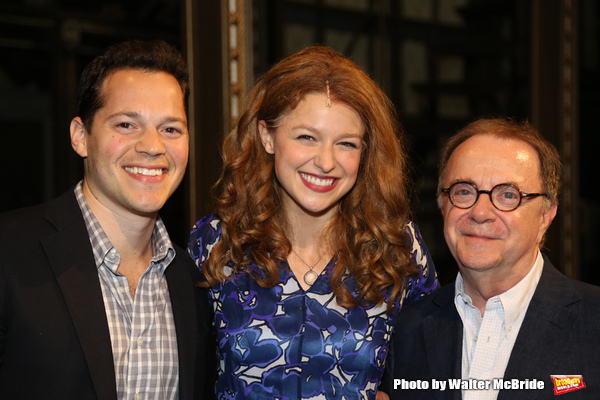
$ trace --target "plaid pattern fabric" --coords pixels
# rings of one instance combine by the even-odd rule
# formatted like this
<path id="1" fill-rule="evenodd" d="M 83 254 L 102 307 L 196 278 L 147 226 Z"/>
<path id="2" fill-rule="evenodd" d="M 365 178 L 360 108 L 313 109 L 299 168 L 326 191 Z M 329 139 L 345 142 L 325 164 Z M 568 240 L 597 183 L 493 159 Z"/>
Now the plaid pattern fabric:
<path id="1" fill-rule="evenodd" d="M 152 237 L 153 257 L 148 268 L 140 277 L 133 299 L 130 291 L 127 277 L 117 272 L 120 261 L 119 252 L 115 249 L 88 205 L 82 191 L 82 181 L 75 187 L 75 193 L 85 221 L 98 270 L 108 322 L 112 345 L 118 399 L 152 400 L 178 399 L 179 373 L 177 341 L 168 287 L 164 272 L 176 254 L 163 222 L 160 218 L 156 222 Z"/>

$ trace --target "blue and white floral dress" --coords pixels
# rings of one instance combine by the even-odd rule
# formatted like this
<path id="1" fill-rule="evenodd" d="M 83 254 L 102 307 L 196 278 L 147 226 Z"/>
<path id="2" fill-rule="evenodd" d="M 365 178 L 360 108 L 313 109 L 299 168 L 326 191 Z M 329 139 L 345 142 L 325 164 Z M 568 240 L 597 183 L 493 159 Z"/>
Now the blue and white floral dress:
<path id="1" fill-rule="evenodd" d="M 281 265 L 279 284 L 269 288 L 260 287 L 248 274 L 241 273 L 210 289 L 210 301 L 213 309 L 218 349 L 218 378 L 215 389 L 218 399 L 374 399 L 378 384 L 382 375 L 390 338 L 402 303 L 415 301 L 438 286 L 433 262 L 416 226 L 410 222 L 405 230 L 412 242 L 412 259 L 420 273 L 407 279 L 404 292 L 396 301 L 391 315 L 386 315 L 386 304 L 347 309 L 338 305 L 329 285 L 329 278 L 335 264 L 331 260 L 317 280 L 307 291 L 303 290 L 295 276 L 286 265 Z M 218 216 L 211 214 L 199 220 L 192 229 L 188 250 L 198 266 L 202 265 L 221 236 L 221 228 Z M 350 276 L 347 281 L 349 288 L 356 289 L 354 278 Z M 225 265 L 225 272 L 231 274 L 231 269 Z"/>

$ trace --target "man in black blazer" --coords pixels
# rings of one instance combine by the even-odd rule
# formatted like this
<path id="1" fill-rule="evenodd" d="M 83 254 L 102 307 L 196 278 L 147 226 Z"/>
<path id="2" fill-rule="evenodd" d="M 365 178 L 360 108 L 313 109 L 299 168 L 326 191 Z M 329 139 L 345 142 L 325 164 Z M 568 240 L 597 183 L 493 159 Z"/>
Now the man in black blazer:
<path id="1" fill-rule="evenodd" d="M 456 282 L 403 309 L 394 332 L 392 349 L 387 361 L 383 389 L 393 399 L 554 399 L 558 393 L 565 399 L 600 399 L 600 288 L 569 279 L 560 273 L 540 251 L 546 231 L 556 214 L 561 166 L 557 150 L 528 124 L 502 119 L 482 119 L 469 124 L 448 141 L 442 153 L 438 191 L 438 202 L 443 214 L 445 239 L 460 269 Z"/>
<path id="2" fill-rule="evenodd" d="M 73 189 L 47 204 L 0 215 L 0 399 L 202 399 L 210 392 L 208 358 L 208 313 L 205 294 L 194 284 L 199 281 L 198 272 L 190 258 L 171 241 L 157 212 L 181 182 L 187 163 L 189 139 L 187 124 L 188 72 L 179 52 L 164 42 L 129 41 L 113 46 L 89 65 L 82 75 L 79 96 L 79 110 L 70 127 L 72 148 L 84 159 L 84 179 Z"/>

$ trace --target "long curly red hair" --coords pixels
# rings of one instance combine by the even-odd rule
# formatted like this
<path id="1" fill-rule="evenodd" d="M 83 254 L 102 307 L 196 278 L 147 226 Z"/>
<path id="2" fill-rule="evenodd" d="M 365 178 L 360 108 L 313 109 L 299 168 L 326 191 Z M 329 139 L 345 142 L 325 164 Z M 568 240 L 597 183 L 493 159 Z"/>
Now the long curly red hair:
<path id="1" fill-rule="evenodd" d="M 336 264 L 329 283 L 340 304 L 348 308 L 361 304 L 382 304 L 389 293 L 388 312 L 402 291 L 404 278 L 416 271 L 410 258 L 408 239 L 404 231 L 409 215 L 409 198 L 407 190 L 406 156 L 403 144 L 404 138 L 393 104 L 375 82 L 351 60 L 327 47 L 313 46 L 299 51 L 279 62 L 263 75 L 250 94 L 246 112 L 242 115 L 236 128 L 224 140 L 222 151 L 224 165 L 221 176 L 214 188 L 216 210 L 222 222 L 222 239 L 215 247 L 203 267 L 209 286 L 228 279 L 222 268 L 227 264 L 232 265 L 235 273 L 248 272 L 261 286 L 270 287 L 278 283 L 280 266 L 291 250 L 291 244 L 285 233 L 286 220 L 282 208 L 281 188 L 275 176 L 273 155 L 267 153 L 261 143 L 258 126 L 263 119 L 273 130 L 282 115 L 294 109 L 308 93 L 326 93 L 326 80 L 329 84 L 331 100 L 345 104 L 357 112 L 365 128 L 363 139 L 364 145 L 356 184 L 341 200 L 336 214 L 323 233 L 335 250 Z M 345 286 L 344 280 L 348 272 L 354 276 L 359 292 L 358 300 Z M 249 269 L 252 262 L 261 267 Z"/>

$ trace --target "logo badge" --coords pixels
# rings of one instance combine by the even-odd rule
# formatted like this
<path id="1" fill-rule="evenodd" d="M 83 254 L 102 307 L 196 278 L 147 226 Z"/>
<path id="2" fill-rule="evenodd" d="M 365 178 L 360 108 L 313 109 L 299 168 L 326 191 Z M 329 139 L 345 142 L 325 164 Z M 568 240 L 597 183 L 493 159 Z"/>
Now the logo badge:
<path id="1" fill-rule="evenodd" d="M 554 391 L 555 395 L 558 395 L 566 393 L 585 388 L 586 386 L 583 380 L 582 375 L 551 375 L 551 378 L 554 384 Z"/>

